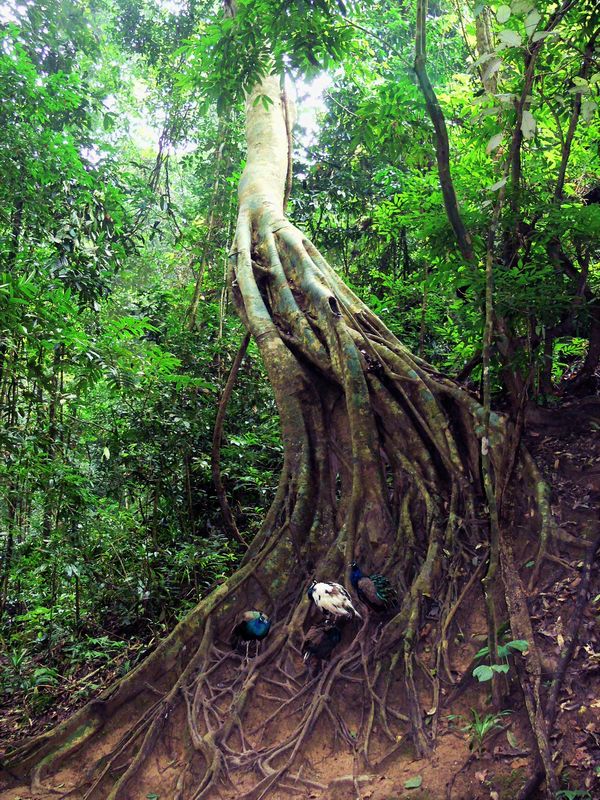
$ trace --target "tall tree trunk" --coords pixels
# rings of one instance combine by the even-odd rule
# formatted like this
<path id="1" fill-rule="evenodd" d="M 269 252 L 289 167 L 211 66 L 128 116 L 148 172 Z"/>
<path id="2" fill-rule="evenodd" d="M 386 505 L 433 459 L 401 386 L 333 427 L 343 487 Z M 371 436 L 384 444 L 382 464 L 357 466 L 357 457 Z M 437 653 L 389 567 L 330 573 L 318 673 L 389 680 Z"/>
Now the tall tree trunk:
<path id="1" fill-rule="evenodd" d="M 244 780 L 244 798 L 264 798 L 288 775 L 300 786 L 326 789 L 318 780 L 299 773 L 296 759 L 317 725 L 370 762 L 375 744 L 394 750 L 400 737 L 409 732 L 417 754 L 430 751 L 440 709 L 440 676 L 452 683 L 452 621 L 469 591 L 463 591 L 489 541 L 479 449 L 485 433 L 491 471 L 506 484 L 505 420 L 493 412 L 488 415 L 472 396 L 409 351 L 345 285 L 308 239 L 283 216 L 289 144 L 278 78 L 272 75 L 255 87 L 246 100 L 248 156 L 239 187 L 239 212 L 232 257 L 231 287 L 235 306 L 261 352 L 279 410 L 285 457 L 275 499 L 240 568 L 205 598 L 144 663 L 63 724 L 17 750 L 9 760 L 11 773 L 29 778 L 35 796 L 43 797 L 45 786 L 75 788 L 75 796 L 113 800 L 156 794 L 187 800 L 216 796 L 219 779 Z M 379 628 L 369 620 L 346 627 L 342 645 L 316 676 L 306 674 L 297 648 L 312 614 L 305 590 L 311 577 L 347 581 L 347 564 L 354 559 L 386 573 L 402 592 L 398 611 Z M 226 642 L 236 613 L 254 606 L 271 615 L 273 628 L 256 658 L 243 660 Z M 427 687 L 421 686 L 415 664 L 423 596 L 440 598 L 441 617 L 431 656 L 435 670 Z M 423 703 L 432 709 L 430 726 L 424 726 Z M 515 470 L 526 486 L 528 475 L 517 461 Z M 349 692 L 363 691 L 360 702 L 349 702 Z M 256 102 L 261 94 L 272 103 Z M 264 705 L 264 693 L 274 698 Z"/>

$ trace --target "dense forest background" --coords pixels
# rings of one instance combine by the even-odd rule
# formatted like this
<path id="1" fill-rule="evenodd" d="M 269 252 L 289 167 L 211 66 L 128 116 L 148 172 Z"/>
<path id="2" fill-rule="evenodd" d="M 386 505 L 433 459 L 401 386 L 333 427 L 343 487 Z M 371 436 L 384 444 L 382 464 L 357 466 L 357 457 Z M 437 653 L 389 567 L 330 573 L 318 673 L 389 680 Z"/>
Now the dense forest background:
<path id="1" fill-rule="evenodd" d="M 486 270 L 465 255 L 440 184 L 438 139 L 413 68 L 415 13 L 414 4 L 297 2 L 286 16 L 284 2 L 240 2 L 236 25 L 208 2 L 38 0 L 0 9 L 0 416 L 0 689 L 12 708 L 11 725 L 18 727 L 51 710 L 55 717 L 65 696 L 87 699 L 108 675 L 124 675 L 206 592 L 234 569 L 246 549 L 233 528 L 224 523 L 214 482 L 213 428 L 227 374 L 245 333 L 228 298 L 228 256 L 236 215 L 236 188 L 244 156 L 241 85 L 249 86 L 272 49 L 288 70 L 286 92 L 296 100 L 294 183 L 287 214 L 312 239 L 353 289 L 412 352 L 480 394 Z M 494 310 L 499 323 L 490 366 L 494 404 L 521 418 L 534 406 L 555 406 L 568 396 L 597 394 L 600 345 L 600 154 L 598 21 L 593 2 L 576 2 L 568 26 L 555 30 L 540 27 L 558 6 L 549 2 L 473 3 L 432 2 L 428 18 L 428 70 L 446 119 L 454 188 L 473 249 L 484 248 L 490 218 L 501 211 L 505 258 L 495 275 Z M 276 407 L 256 347 L 251 343 L 229 403 L 218 463 L 238 530 L 247 543 L 257 531 L 276 489 L 282 454 Z M 519 164 L 509 158 L 515 134 L 519 139 Z M 498 208 L 509 176 L 514 190 Z"/>

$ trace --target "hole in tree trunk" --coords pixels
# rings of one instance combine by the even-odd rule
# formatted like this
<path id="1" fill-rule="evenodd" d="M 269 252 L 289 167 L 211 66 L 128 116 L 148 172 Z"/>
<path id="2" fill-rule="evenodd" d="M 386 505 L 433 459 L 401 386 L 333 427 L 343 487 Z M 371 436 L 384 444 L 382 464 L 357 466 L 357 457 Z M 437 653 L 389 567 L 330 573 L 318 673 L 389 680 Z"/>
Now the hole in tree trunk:
<path id="1" fill-rule="evenodd" d="M 337 301 L 335 297 L 331 296 L 328 301 L 330 307 L 333 314 L 336 316 L 340 317 L 341 315 Z"/>

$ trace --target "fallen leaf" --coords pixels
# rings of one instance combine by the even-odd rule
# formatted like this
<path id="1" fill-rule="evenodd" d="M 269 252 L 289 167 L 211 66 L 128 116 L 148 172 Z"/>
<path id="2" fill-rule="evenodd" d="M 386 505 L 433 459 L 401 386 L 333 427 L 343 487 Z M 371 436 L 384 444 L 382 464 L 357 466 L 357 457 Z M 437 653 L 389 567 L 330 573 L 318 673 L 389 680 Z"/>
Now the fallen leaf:
<path id="1" fill-rule="evenodd" d="M 512 748 L 517 749 L 518 749 L 518 744 L 515 736 L 513 732 L 509 730 L 507 730 L 506 736 L 508 743 Z"/>

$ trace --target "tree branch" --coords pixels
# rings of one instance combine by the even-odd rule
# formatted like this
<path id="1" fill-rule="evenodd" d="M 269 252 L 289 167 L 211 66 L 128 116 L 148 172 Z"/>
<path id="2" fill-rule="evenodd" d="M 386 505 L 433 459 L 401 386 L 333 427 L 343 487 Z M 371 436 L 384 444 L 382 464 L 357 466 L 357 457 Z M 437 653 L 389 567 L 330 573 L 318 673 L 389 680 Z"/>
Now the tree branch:
<path id="1" fill-rule="evenodd" d="M 574 97 L 573 108 L 566 138 L 564 141 L 560 166 L 554 196 L 555 203 L 562 199 L 567 167 L 570 156 L 572 144 L 580 115 L 582 102 L 582 96 L 580 92 L 577 92 Z M 595 45 L 597 39 L 600 31 L 595 30 L 584 51 L 583 62 L 580 73 L 580 78 L 587 79 L 591 68 Z"/>
<path id="2" fill-rule="evenodd" d="M 240 533 L 230 508 L 221 476 L 220 461 L 220 450 L 224 420 L 228 404 L 239 369 L 248 347 L 250 340 L 250 334 L 246 333 L 233 362 L 218 408 L 213 435 L 211 463 L 213 482 L 218 498 L 226 528 L 232 537 L 245 547 L 249 546 Z"/>
<path id="3" fill-rule="evenodd" d="M 474 256 L 471 239 L 462 219 L 459 208 L 450 168 L 450 151 L 448 134 L 444 116 L 426 69 L 426 20 L 427 0 L 418 0 L 417 9 L 415 44 L 415 56 L 414 67 L 425 102 L 427 111 L 434 127 L 435 135 L 436 157 L 442 194 L 447 215 L 455 234 L 460 251 L 464 259 L 468 262 L 474 261 Z"/>

